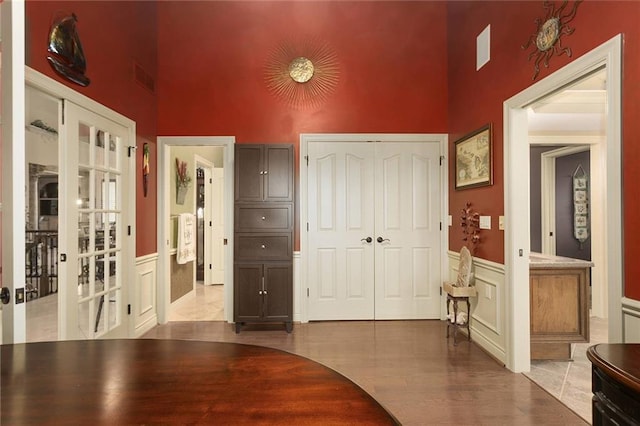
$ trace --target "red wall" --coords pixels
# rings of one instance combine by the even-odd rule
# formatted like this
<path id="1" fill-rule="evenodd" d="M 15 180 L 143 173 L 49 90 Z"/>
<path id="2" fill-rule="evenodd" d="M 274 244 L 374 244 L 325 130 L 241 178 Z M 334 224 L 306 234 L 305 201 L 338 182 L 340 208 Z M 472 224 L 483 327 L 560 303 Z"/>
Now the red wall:
<path id="1" fill-rule="evenodd" d="M 289 142 L 298 145 L 300 133 L 325 132 L 399 132 L 450 133 L 450 162 L 453 158 L 453 141 L 488 122 L 494 125 L 494 186 L 462 191 L 453 190 L 453 162 L 450 163 L 450 212 L 454 218 L 449 241 L 451 250 L 461 249 L 459 212 L 468 200 L 476 210 L 493 217 L 504 214 L 502 107 L 504 101 L 532 84 L 533 63 L 527 60 L 529 50 L 520 49 L 536 29 L 534 19 L 545 16 L 541 1 L 365 2 L 270 2 L 266 1 L 210 2 L 27 2 L 28 45 L 27 64 L 64 83 L 51 69 L 45 59 L 47 32 L 55 10 L 75 11 L 92 81 L 88 88 L 65 84 L 137 121 L 138 147 L 148 140 L 152 148 L 152 169 L 149 197 L 143 199 L 141 177 L 137 176 L 137 255 L 156 252 L 156 135 L 234 135 L 238 143 L 261 142 Z M 549 69 L 542 68 L 539 80 L 621 32 L 623 36 L 623 152 L 625 259 L 634 259 L 640 256 L 640 244 L 628 236 L 640 227 L 640 198 L 632 196 L 640 176 L 640 124 L 638 120 L 640 91 L 640 2 L 585 0 L 571 24 L 577 30 L 562 41 L 573 50 L 573 57 L 552 57 Z M 339 83 L 334 93 L 319 107 L 291 108 L 268 93 L 262 71 L 270 52 L 284 43 L 298 44 L 310 39 L 329 43 L 337 55 L 340 71 Z M 483 231 L 478 257 L 504 263 L 504 235 L 495 225 L 492 231 Z M 491 61 L 480 70 L 475 71 L 475 39 L 491 23 Z M 132 60 L 139 62 L 157 81 L 157 98 L 132 81 Z M 625 296 L 640 300 L 640 285 L 632 278 L 640 274 L 640 263 L 626 261 L 625 266 Z M 138 149 L 136 160 L 141 163 L 142 149 Z"/>
<path id="2" fill-rule="evenodd" d="M 524 51 L 521 47 L 536 30 L 535 19 L 546 17 L 541 2 L 490 2 L 448 2 L 449 101 L 450 171 L 450 211 L 454 219 L 450 234 L 450 249 L 458 251 L 462 246 L 459 212 L 468 200 L 475 210 L 494 217 L 504 214 L 503 135 L 503 102 L 532 84 L 533 63 L 527 60 L 530 49 Z M 553 56 L 548 69 L 542 67 L 538 81 L 618 34 L 623 33 L 623 157 L 624 255 L 625 259 L 636 259 L 640 257 L 640 242 L 630 237 L 640 226 L 640 198 L 635 195 L 640 177 L 640 129 L 638 101 L 640 97 L 640 2 L 587 1 L 580 4 L 575 19 L 569 24 L 576 29 L 572 35 L 562 37 L 563 45 L 572 49 L 573 57 Z M 492 123 L 494 132 L 494 186 L 477 189 L 454 191 L 453 141 L 487 123 Z M 477 252 L 477 256 L 501 263 L 504 261 L 504 235 L 494 224 L 492 231 L 482 231 L 482 244 Z M 489 23 L 491 27 L 491 61 L 477 72 L 475 69 L 475 49 L 476 37 Z M 636 278 L 640 275 L 640 262 L 625 261 L 625 295 L 640 301 L 640 284 Z"/>
<path id="3" fill-rule="evenodd" d="M 135 121 L 137 134 L 136 171 L 137 218 L 136 222 L 137 240 L 137 256 L 156 252 L 156 179 L 157 173 L 155 141 L 157 136 L 156 127 L 157 119 L 156 96 L 135 82 L 133 74 L 134 60 L 156 79 L 157 72 L 156 19 L 156 2 L 77 1 L 73 2 L 47 1 L 27 1 L 26 8 L 27 43 L 26 64 L 31 67 L 122 114 Z M 59 11 L 74 12 L 78 19 L 77 28 L 87 62 L 87 75 L 91 80 L 90 85 L 85 88 L 63 79 L 55 73 L 46 60 L 48 37 L 53 16 Z M 148 197 L 143 197 L 141 172 L 142 156 L 142 146 L 143 142 L 150 142 L 152 178 Z"/>
<path id="4" fill-rule="evenodd" d="M 238 143 L 294 143 L 297 149 L 301 133 L 446 133 L 447 100 L 446 4 L 441 2 L 161 2 L 158 6 L 159 87 L 158 135 L 234 135 Z M 340 72 L 338 85 L 327 101 L 316 107 L 294 108 L 273 96 L 267 89 L 264 78 L 264 66 L 272 51 L 284 44 L 301 45 L 309 40 L 312 45 L 327 42 L 337 56 Z M 296 225 L 295 248 L 299 247 L 299 225 Z"/>
<path id="5" fill-rule="evenodd" d="M 446 132 L 447 103 L 446 8 L 445 3 L 393 2 L 161 2 L 158 6 L 159 87 L 158 130 L 160 135 L 235 135 L 238 143 L 257 142 L 298 142 L 300 133 L 319 132 Z M 334 94 L 321 107 L 296 109 L 279 101 L 268 92 L 262 70 L 270 53 L 284 43 L 299 45 L 310 39 L 328 43 L 337 54 L 340 72 L 338 87 Z"/>

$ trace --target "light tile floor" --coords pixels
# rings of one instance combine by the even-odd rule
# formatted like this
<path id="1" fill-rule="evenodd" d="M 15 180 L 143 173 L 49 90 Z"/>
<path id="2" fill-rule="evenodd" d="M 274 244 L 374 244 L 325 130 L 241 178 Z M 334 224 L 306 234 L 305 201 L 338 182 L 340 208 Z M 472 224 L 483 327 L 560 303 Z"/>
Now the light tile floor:
<path id="1" fill-rule="evenodd" d="M 171 305 L 169 321 L 224 321 L 223 285 L 215 285 L 205 286 L 197 283 L 195 291 L 189 293 Z M 54 341 L 58 338 L 58 294 L 55 293 L 44 297 L 30 300 L 26 304 L 26 315 L 27 321 L 26 342 Z M 0 316 L 0 327 L 1 325 L 1 314 Z"/>
<path id="2" fill-rule="evenodd" d="M 189 293 L 173 303 L 170 309 L 169 321 L 220 321 L 224 320 L 224 300 L 223 285 L 211 285 L 205 286 L 198 283 L 196 286 L 196 290 Z"/>
<path id="3" fill-rule="evenodd" d="M 591 423 L 592 417 L 591 400 L 592 396 L 591 387 L 591 364 L 586 355 L 587 348 L 595 344 L 608 342 L 608 323 L 606 319 L 591 317 L 590 322 L 590 343 L 572 344 L 572 353 L 573 361 L 532 361 L 531 371 L 524 374 L 587 421 Z"/>
<path id="4" fill-rule="evenodd" d="M 58 337 L 58 293 L 54 293 L 47 296 L 27 301 L 26 306 L 26 342 L 56 341 Z"/>

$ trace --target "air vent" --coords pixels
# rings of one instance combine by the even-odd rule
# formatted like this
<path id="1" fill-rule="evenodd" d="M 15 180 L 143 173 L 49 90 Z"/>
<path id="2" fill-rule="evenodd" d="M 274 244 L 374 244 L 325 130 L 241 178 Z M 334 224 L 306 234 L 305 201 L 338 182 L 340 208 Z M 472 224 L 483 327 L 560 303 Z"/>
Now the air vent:
<path id="1" fill-rule="evenodd" d="M 155 94 L 155 82 L 152 76 L 143 68 L 138 64 L 134 62 L 134 77 L 135 81 L 143 87 L 150 91 L 150 92 Z"/>

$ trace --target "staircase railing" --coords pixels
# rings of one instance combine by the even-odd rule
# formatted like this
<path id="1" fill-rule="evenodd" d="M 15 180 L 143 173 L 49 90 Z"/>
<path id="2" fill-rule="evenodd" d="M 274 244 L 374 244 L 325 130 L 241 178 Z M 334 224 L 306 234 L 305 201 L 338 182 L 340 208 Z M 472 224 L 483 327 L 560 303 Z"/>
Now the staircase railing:
<path id="1" fill-rule="evenodd" d="M 25 258 L 26 282 L 26 295 L 27 300 L 44 296 L 58 292 L 58 269 L 57 265 L 58 253 L 58 236 L 57 231 L 26 230 L 26 254 Z"/>

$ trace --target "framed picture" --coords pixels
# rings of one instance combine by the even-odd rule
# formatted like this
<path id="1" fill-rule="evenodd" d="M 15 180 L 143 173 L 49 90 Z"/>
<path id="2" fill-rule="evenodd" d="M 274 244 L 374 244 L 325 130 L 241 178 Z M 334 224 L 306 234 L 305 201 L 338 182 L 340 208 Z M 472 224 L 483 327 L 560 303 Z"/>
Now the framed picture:
<path id="1" fill-rule="evenodd" d="M 481 128 L 463 137 L 455 142 L 455 189 L 458 190 L 490 185 L 492 184 L 492 139 L 491 124 L 487 124 Z"/>

